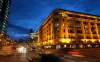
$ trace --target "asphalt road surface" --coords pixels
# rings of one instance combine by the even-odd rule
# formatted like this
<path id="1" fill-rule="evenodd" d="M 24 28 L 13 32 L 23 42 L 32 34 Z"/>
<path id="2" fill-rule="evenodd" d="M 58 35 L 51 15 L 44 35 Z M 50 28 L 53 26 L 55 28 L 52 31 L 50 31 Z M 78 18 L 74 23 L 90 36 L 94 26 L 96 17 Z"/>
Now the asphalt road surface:
<path id="1" fill-rule="evenodd" d="M 53 53 L 59 56 L 63 61 L 64 59 L 64 62 L 100 62 L 100 48 L 88 48 L 86 49 L 77 49 L 80 51 L 81 55 L 77 56 L 73 55 L 69 55 L 65 54 L 62 56 L 60 56 L 58 55 L 62 53 L 55 53 Z M 50 53 L 50 50 L 50 49 L 46 51 L 49 51 Z M 54 50 L 51 50 L 52 51 L 54 52 Z"/>
<path id="2" fill-rule="evenodd" d="M 97 48 L 93 49 L 79 49 L 81 53 L 81 56 L 77 56 L 67 55 L 62 56 L 64 57 L 58 55 L 62 53 L 55 53 L 56 50 L 50 50 L 52 49 L 48 50 L 45 51 L 49 52 L 53 52 L 53 54 L 57 56 L 62 60 L 65 62 L 100 62 L 100 48 Z M 27 58 L 28 59 L 31 59 L 32 56 L 34 58 L 35 57 L 39 58 L 39 54 L 38 56 L 37 52 L 28 52 L 27 54 L 23 53 L 25 54 L 21 54 L 17 53 L 13 55 L 9 56 L 0 56 L 0 62 L 28 62 Z"/>
<path id="3" fill-rule="evenodd" d="M 0 56 L 0 62 L 28 62 L 26 59 L 25 55 L 27 54 L 20 55 L 22 54 L 17 54 L 17 55 L 5 56 Z"/>

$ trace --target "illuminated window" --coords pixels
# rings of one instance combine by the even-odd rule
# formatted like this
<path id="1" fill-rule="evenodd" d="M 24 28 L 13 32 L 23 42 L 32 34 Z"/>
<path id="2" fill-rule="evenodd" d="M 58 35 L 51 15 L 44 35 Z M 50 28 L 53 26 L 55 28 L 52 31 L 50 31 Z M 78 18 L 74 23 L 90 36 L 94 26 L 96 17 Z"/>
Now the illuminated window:
<path id="1" fill-rule="evenodd" d="M 5 26 L 6 25 L 3 25 L 3 29 Z"/>
<path id="2" fill-rule="evenodd" d="M 88 26 L 85 25 L 84 28 L 87 29 L 88 29 Z"/>
<path id="3" fill-rule="evenodd" d="M 59 14 L 65 17 L 68 17 L 68 14 L 64 13 L 65 12 L 60 12 Z"/>
<path id="4" fill-rule="evenodd" d="M 63 25 L 64 27 L 64 24 Z"/>
<path id="5" fill-rule="evenodd" d="M 59 23 L 57 23 L 56 22 L 55 27 L 58 27 L 59 25 Z"/>
<path id="6" fill-rule="evenodd" d="M 5 15 L 6 18 L 9 16 Z"/>
<path id="7" fill-rule="evenodd" d="M 87 30 L 85 30 L 86 35 L 87 34 L 89 34 L 91 33 Z"/>
<path id="8" fill-rule="evenodd" d="M 59 31 L 59 28 L 57 28 L 57 31 Z"/>
<path id="9" fill-rule="evenodd" d="M 4 25 L 6 24 L 5 22 Z"/>

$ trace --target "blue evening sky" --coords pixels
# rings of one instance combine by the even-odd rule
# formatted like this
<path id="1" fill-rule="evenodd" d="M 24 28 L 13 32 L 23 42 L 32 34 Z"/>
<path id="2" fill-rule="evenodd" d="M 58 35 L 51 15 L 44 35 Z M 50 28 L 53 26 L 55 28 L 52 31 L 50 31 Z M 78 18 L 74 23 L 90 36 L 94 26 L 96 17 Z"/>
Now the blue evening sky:
<path id="1" fill-rule="evenodd" d="M 29 36 L 29 30 L 32 29 L 36 31 L 40 26 L 41 24 L 52 11 L 56 8 L 61 8 L 74 11 L 86 13 L 97 15 L 100 15 L 100 10 L 99 12 L 100 8 L 100 0 L 12 0 L 11 2 L 10 13 L 8 27 L 8 33 L 11 38 L 15 39 L 19 39 L 23 38 L 21 39 L 28 38 Z"/>

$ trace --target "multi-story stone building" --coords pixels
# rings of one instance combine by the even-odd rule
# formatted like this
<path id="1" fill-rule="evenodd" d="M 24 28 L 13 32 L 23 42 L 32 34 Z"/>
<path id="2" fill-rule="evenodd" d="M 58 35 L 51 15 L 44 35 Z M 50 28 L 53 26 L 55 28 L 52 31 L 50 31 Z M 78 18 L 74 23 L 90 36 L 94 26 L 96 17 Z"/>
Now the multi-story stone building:
<path id="1" fill-rule="evenodd" d="M 55 10 L 49 15 L 45 21 L 41 26 L 39 30 L 39 40 L 43 46 L 46 45 L 59 45 L 78 44 L 91 43 L 91 42 L 95 43 L 96 41 L 100 41 L 100 16 L 93 15 L 89 14 L 82 13 L 71 11 L 66 10 L 62 9 L 57 9 Z"/>

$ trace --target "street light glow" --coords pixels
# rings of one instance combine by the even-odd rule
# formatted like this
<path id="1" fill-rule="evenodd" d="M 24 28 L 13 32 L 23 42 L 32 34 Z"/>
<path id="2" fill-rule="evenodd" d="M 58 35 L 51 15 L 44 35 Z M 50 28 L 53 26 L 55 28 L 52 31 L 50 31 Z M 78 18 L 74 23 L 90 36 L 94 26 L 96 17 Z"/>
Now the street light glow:
<path id="1" fill-rule="evenodd" d="M 27 51 L 28 50 L 24 47 L 22 46 L 20 47 L 16 50 L 20 53 L 26 53 Z"/>

